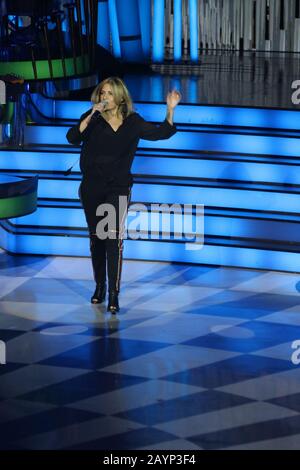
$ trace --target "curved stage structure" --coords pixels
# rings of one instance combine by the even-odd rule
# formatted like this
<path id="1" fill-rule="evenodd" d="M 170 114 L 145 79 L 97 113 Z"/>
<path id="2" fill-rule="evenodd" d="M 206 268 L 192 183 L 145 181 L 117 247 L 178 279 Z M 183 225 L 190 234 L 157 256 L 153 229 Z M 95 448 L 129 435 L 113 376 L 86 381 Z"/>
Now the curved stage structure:
<path id="1" fill-rule="evenodd" d="M 0 219 L 15 218 L 33 213 L 37 208 L 37 199 L 38 175 L 26 179 L 14 176 L 0 174 Z"/>

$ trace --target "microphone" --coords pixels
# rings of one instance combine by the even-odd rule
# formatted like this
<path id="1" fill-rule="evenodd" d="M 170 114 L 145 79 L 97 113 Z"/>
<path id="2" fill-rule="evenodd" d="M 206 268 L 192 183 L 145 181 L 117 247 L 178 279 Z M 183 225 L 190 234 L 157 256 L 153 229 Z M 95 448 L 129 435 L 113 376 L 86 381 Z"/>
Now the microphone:
<path id="1" fill-rule="evenodd" d="M 101 115 L 100 111 L 96 110 L 93 114 L 91 118 L 91 122 L 93 120 L 95 120 Z M 103 105 L 103 110 L 104 108 L 108 103 L 107 99 L 102 101 L 99 103 Z"/>

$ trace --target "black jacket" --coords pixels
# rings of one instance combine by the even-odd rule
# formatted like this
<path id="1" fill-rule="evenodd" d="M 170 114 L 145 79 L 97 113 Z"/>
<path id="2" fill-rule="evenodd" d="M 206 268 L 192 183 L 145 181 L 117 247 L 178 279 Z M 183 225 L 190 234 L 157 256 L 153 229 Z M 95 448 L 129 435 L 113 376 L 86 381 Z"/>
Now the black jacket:
<path id="1" fill-rule="evenodd" d="M 76 145 L 82 144 L 80 160 L 80 167 L 81 171 L 85 177 L 92 176 L 98 176 L 118 185 L 132 185 L 131 167 L 136 150 L 138 145 L 139 139 L 153 140 L 167 139 L 176 133 L 176 126 L 171 124 L 165 119 L 162 123 L 157 126 L 144 120 L 138 113 L 134 112 L 127 117 L 117 131 L 114 131 L 108 122 L 100 115 L 96 119 L 92 119 L 86 129 L 81 134 L 79 127 L 81 122 L 92 110 L 92 108 L 80 117 L 79 123 L 69 129 L 66 136 L 69 143 Z"/>

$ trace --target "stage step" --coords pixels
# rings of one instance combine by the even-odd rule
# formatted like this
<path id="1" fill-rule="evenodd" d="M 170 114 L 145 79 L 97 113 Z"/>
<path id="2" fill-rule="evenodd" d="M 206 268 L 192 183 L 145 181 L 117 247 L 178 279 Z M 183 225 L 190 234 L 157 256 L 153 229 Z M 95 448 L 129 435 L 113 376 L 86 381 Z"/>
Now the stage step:
<path id="1" fill-rule="evenodd" d="M 299 229 L 300 215 L 290 215 L 288 219 L 286 215 L 263 212 L 237 210 L 233 211 L 227 209 L 204 207 L 204 229 L 205 237 L 220 237 L 229 239 L 237 245 L 246 241 L 250 244 L 250 240 L 257 245 L 264 246 L 268 245 L 270 250 L 276 245 L 284 243 L 288 249 L 295 252 L 300 250 L 300 233 Z M 44 200 L 40 199 L 37 211 L 29 215 L 9 220 L 11 229 L 17 233 L 34 233 L 38 231 L 47 235 L 53 230 L 68 234 L 70 230 L 87 235 L 86 221 L 80 201 L 69 202 L 58 200 Z M 144 216 L 140 230 L 145 232 L 150 229 L 154 232 L 161 233 L 162 221 L 162 213 L 168 213 L 168 208 L 154 208 L 149 204 L 145 204 L 139 209 L 148 214 L 147 220 Z M 194 208 L 182 207 L 177 215 L 170 211 L 170 228 L 174 227 L 176 219 L 179 227 L 185 228 L 181 214 L 185 214 L 187 227 L 192 227 L 195 232 L 197 225 L 197 216 Z M 127 224 L 129 232 L 131 223 L 137 216 L 135 212 L 136 203 L 133 199 L 130 205 L 128 213 Z M 155 218 L 150 216 L 155 212 L 159 215 Z M 174 237 L 174 229 L 170 234 Z"/>
<path id="2" fill-rule="evenodd" d="M 271 184 L 294 185 L 300 185 L 300 172 L 296 171 L 300 160 L 277 156 L 271 157 L 246 154 L 242 155 L 229 154 L 207 153 L 176 152 L 148 150 L 138 150 L 132 166 L 133 175 L 192 178 L 197 176 L 203 179 L 253 182 Z M 21 176 L 31 176 L 37 174 L 44 176 L 50 174 L 59 179 L 64 177 L 64 172 L 74 164 L 70 177 L 77 176 L 81 178 L 79 167 L 79 151 L 67 152 L 59 147 L 46 151 L 35 151 L 31 148 L 23 151 L 5 150 L 0 151 L 0 172 L 12 172 Z"/>
<path id="3" fill-rule="evenodd" d="M 284 245 L 278 246 L 277 250 L 264 249 L 256 247 L 249 247 L 246 241 L 243 247 L 229 244 L 215 244 L 213 239 L 207 239 L 204 245 L 200 244 L 180 242 L 172 240 L 135 240 L 125 239 L 124 244 L 124 259 L 176 262 L 216 265 L 294 272 L 299 272 L 300 254 L 287 250 Z M 41 254 L 71 256 L 90 256 L 88 237 L 72 234 L 50 234 L 46 235 L 37 233 L 17 234 L 2 228 L 0 232 L 0 244 L 8 253 L 31 254 Z"/>
<path id="4" fill-rule="evenodd" d="M 169 139 L 156 141 L 149 141 L 141 139 L 139 143 L 139 148 L 150 149 L 162 149 L 188 151 L 240 153 L 250 153 L 258 155 L 277 155 L 281 157 L 297 157 L 299 154 L 299 141 L 300 134 L 289 137 L 279 135 L 275 135 L 266 131 L 265 135 L 246 134 L 236 134 L 233 129 L 231 132 L 210 131 L 212 132 L 202 131 L 200 127 L 194 130 L 181 130 L 178 125 L 178 132 Z M 67 145 L 66 134 L 70 126 L 58 125 L 50 125 L 52 126 L 34 124 L 26 126 L 25 133 L 25 144 L 30 145 L 33 143 L 37 144 L 50 145 L 53 141 L 57 145 Z"/>
<path id="5" fill-rule="evenodd" d="M 292 130 L 299 131 L 300 127 L 300 116 L 298 110 L 273 109 L 237 106 L 204 105 L 200 103 L 192 104 L 180 103 L 175 112 L 175 122 L 180 124 L 203 125 L 211 125 L 223 127 L 230 126 L 236 127 L 264 129 Z M 77 119 L 85 112 L 91 108 L 91 103 L 87 101 L 83 101 L 56 99 L 52 99 L 33 94 L 32 97 L 36 102 L 40 111 L 51 119 L 55 118 L 62 121 L 73 121 Z M 143 116 L 146 120 L 157 122 L 164 120 L 166 112 L 166 104 L 146 101 L 140 102 L 134 102 L 134 109 Z"/>
<path id="6" fill-rule="evenodd" d="M 277 184 L 267 185 L 262 183 L 242 182 L 233 182 L 197 179 L 156 177 L 135 177 L 135 183 L 132 189 L 132 197 L 134 201 L 144 203 L 184 204 L 203 205 L 207 207 L 217 207 L 231 209 L 237 209 L 297 214 L 300 214 L 300 187 Z M 78 200 L 78 193 L 80 182 L 79 178 L 58 178 L 41 175 L 39 179 L 38 192 L 38 198 L 55 199 L 59 193 L 61 200 Z"/>

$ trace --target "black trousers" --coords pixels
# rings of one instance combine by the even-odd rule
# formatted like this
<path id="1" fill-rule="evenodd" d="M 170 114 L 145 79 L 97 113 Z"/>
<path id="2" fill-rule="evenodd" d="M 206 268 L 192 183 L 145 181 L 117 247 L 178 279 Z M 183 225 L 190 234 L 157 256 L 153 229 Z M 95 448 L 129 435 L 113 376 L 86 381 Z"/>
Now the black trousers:
<path id="1" fill-rule="evenodd" d="M 117 186 L 93 176 L 84 177 L 80 185 L 78 193 L 84 210 L 89 232 L 91 257 L 95 282 L 99 283 L 106 280 L 106 273 L 108 280 L 108 288 L 115 290 L 120 291 L 120 284 L 122 267 L 123 245 L 124 226 L 131 195 L 131 186 Z M 102 204 L 111 204 L 115 210 L 115 226 L 106 226 L 105 230 L 109 237 L 103 239 L 99 237 L 101 220 L 107 219 L 107 212 L 103 215 L 96 215 L 97 208 Z M 120 205 L 120 196 L 123 196 L 122 200 Z"/>

